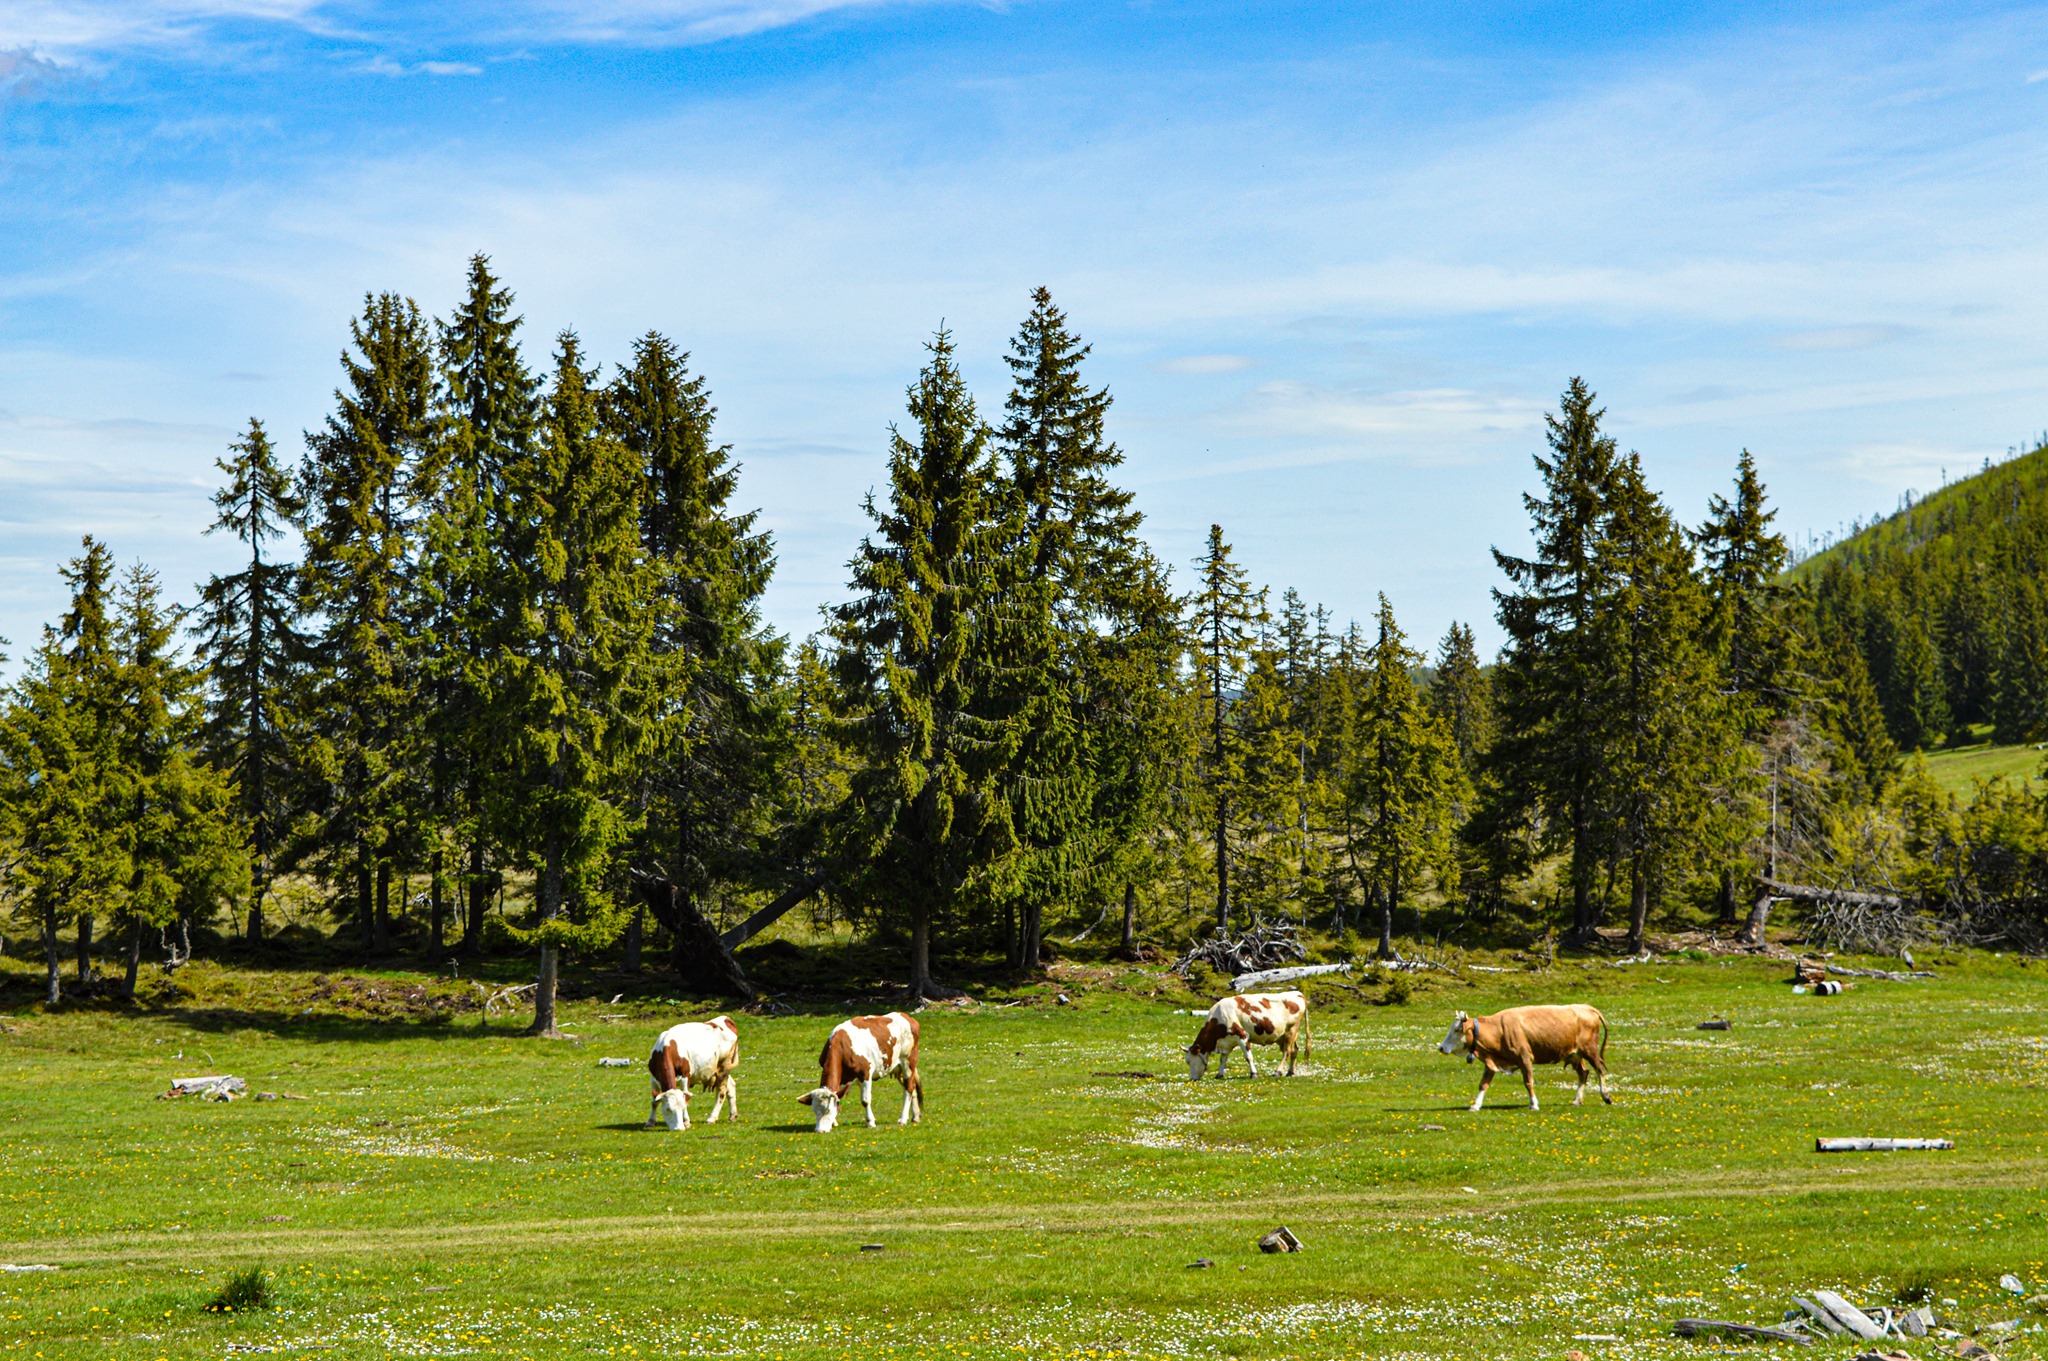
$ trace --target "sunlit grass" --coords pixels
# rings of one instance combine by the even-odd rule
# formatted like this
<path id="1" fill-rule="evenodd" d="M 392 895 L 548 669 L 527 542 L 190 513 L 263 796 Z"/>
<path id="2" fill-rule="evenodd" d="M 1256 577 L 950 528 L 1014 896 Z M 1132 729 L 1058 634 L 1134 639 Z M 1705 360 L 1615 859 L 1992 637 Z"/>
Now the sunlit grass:
<path id="1" fill-rule="evenodd" d="M 63 1268 L 0 1276 L 0 1356 L 188 1358 L 266 1347 L 288 1356 L 1452 1356 L 1676 1356 L 1710 1349 L 1666 1336 L 1681 1313 L 1776 1323 L 1791 1293 L 1829 1287 L 1876 1305 L 1921 1292 L 1958 1324 L 2048 1318 L 1996 1290 L 2003 1271 L 2048 1289 L 2048 1030 L 2039 965 L 1959 955 L 1931 983 L 1865 983 L 1837 999 L 1791 995 L 1781 965 L 1751 961 L 1561 962 L 1555 970 L 1425 978 L 1409 1006 L 1373 1006 L 1334 988 L 1320 993 L 1312 1054 L 1297 1079 L 1188 1083 L 1175 1052 L 1194 1031 L 1186 1000 L 1078 991 L 1079 1004 L 925 1011 L 926 1123 L 897 1129 L 898 1089 L 877 1086 L 878 1128 L 812 1134 L 799 1106 L 831 1015 L 742 1019 L 741 1124 L 647 1131 L 644 1072 L 598 1068 L 600 1055 L 642 1056 L 659 1025 L 710 1007 L 568 1005 L 581 1044 L 518 1039 L 513 1022 L 372 1023 L 260 1004 L 292 980 L 218 976 L 235 1010 L 13 1017 L 0 1038 L 0 1262 Z M 1541 1073 L 1542 1112 L 1504 1075 L 1484 1113 L 1466 1113 L 1478 1070 L 1432 1051 L 1451 1013 L 1537 999 L 1593 1001 L 1610 1016 L 1617 1105 L 1573 1108 L 1564 1071 Z M 227 1071 L 297 1101 L 154 1101 L 170 1076 Z M 1814 1137 L 1853 1134 L 1951 1136 L 1954 1153 L 1819 1157 Z M 207 1311 L 226 1274 L 267 1264 L 268 1310 Z M 1301 1255 L 1261 1256 L 1254 1239 L 1284 1221 L 1307 1243 Z M 2038 1356 L 2040 1337 L 2025 1332 L 1999 1355 Z M 1734 1020 L 1728 1033 L 1693 1028 L 1710 1015 Z"/>

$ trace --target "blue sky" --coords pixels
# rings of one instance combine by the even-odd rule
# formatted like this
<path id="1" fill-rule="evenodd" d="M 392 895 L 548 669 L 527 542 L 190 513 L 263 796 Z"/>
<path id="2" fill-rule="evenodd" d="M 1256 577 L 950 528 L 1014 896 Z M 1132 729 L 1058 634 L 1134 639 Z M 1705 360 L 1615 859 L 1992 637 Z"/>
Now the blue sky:
<path id="1" fill-rule="evenodd" d="M 87 531 L 154 565 L 182 598 L 230 549 L 203 536 L 215 457 L 253 414 L 292 452 L 326 412 L 349 316 L 367 290 L 397 289 L 445 312 L 471 251 L 486 250 L 518 294 L 536 364 L 564 325 L 609 359 L 652 326 L 693 352 L 782 556 L 769 614 L 798 635 L 842 592 L 860 509 L 933 327 L 953 327 L 986 410 L 1000 409 L 1003 346 L 1042 282 L 1089 341 L 1155 546 L 1183 570 L 1216 520 L 1256 577 L 1362 618 L 1382 590 L 1421 642 L 1465 618 L 1492 642 L 1490 546 L 1520 547 L 1542 416 L 1574 373 L 1600 391 L 1613 429 L 1689 521 L 1751 448 L 1795 537 L 1892 506 L 2048 428 L 2048 9 L 1634 4 L 1362 5 L 836 3 L 831 0 L 517 0 L 425 6 L 280 0 L 0 0 L 0 626 L 17 658 L 61 604 L 55 569 Z"/>

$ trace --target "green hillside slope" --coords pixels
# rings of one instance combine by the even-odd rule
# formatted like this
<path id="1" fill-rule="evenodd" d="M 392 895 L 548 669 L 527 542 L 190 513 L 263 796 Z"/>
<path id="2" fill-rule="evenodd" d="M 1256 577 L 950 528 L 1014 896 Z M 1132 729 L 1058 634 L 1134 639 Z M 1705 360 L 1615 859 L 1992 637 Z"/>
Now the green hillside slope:
<path id="1" fill-rule="evenodd" d="M 1973 727 L 1988 724 L 2001 746 L 2048 737 L 2048 589 L 2048 446 L 2042 446 L 1923 498 L 1792 568 L 1787 577 L 1809 589 L 1817 631 L 1826 643 L 1853 645 L 1869 671 L 1894 740 L 1904 749 L 1933 749 L 1945 741 L 1969 743 Z"/>

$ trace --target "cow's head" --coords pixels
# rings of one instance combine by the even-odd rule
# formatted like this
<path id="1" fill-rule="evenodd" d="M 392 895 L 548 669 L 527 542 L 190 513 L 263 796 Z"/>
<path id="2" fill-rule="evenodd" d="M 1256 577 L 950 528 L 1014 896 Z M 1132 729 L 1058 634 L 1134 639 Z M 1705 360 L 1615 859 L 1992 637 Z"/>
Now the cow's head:
<path id="1" fill-rule="evenodd" d="M 816 1119 L 816 1133 L 828 1133 L 835 1127 L 839 1108 L 840 1095 L 827 1087 L 822 1086 L 798 1098 L 799 1103 L 811 1107 Z"/>
<path id="2" fill-rule="evenodd" d="M 1472 1042 L 1472 1032 L 1476 1027 L 1466 1014 L 1460 1011 L 1445 1038 L 1438 1046 L 1439 1052 L 1448 1055 L 1469 1049 Z"/>
<path id="3" fill-rule="evenodd" d="M 672 1131 L 679 1131 L 686 1126 L 688 1117 L 687 1094 L 680 1088 L 666 1090 L 658 1098 L 662 1108 L 662 1117 L 668 1129 Z"/>
<path id="4" fill-rule="evenodd" d="M 1187 1063 L 1191 1080 L 1199 1080 L 1205 1075 L 1210 1055 L 1191 1046 L 1182 1052 Z"/>

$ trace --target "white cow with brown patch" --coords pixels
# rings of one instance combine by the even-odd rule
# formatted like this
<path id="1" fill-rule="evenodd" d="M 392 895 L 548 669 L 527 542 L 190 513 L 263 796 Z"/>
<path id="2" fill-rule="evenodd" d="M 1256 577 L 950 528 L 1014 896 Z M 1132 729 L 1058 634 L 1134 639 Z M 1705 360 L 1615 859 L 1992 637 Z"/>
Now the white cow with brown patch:
<path id="1" fill-rule="evenodd" d="M 797 1100 L 812 1108 L 818 1133 L 827 1133 L 836 1125 L 840 1100 L 853 1082 L 859 1082 L 867 1128 L 876 1127 L 872 1107 L 872 1085 L 878 1076 L 893 1076 L 902 1084 L 905 1095 L 899 1125 L 921 1122 L 921 1082 L 918 1072 L 920 1033 L 918 1021 L 903 1012 L 892 1012 L 885 1015 L 856 1017 L 840 1024 L 831 1033 L 820 1055 L 820 1085 Z"/>
<path id="2" fill-rule="evenodd" d="M 1285 1076 L 1294 1075 L 1298 1048 L 1305 1056 L 1309 1047 L 1308 1000 L 1299 990 L 1279 993 L 1238 995 L 1221 999 L 1212 1006 L 1192 1044 L 1184 1051 L 1192 1081 L 1204 1077 L 1210 1054 L 1216 1054 L 1216 1079 L 1223 1079 L 1227 1053 L 1232 1046 L 1241 1049 L 1251 1077 L 1258 1076 L 1252 1053 L 1252 1045 L 1279 1044 L 1286 1065 Z"/>
<path id="3" fill-rule="evenodd" d="M 716 1123 L 722 1108 L 730 1101 L 732 1121 L 738 1121 L 736 1085 L 730 1073 L 739 1060 L 737 1028 L 729 1017 L 719 1016 L 707 1022 L 681 1023 L 666 1030 L 656 1039 L 648 1064 L 653 1086 L 653 1101 L 646 1125 L 652 1126 L 661 1118 L 671 1131 L 690 1129 L 689 1088 L 714 1089 L 718 1096 L 706 1123 Z"/>
<path id="4" fill-rule="evenodd" d="M 1580 1106 L 1586 1089 L 1588 1064 L 1598 1072 L 1601 1099 L 1610 1105 L 1605 1058 L 1607 1027 L 1603 1014 L 1588 1004 L 1514 1007 L 1485 1017 L 1468 1017 L 1461 1010 L 1438 1050 L 1448 1055 L 1464 1050 L 1468 1064 L 1476 1057 L 1486 1067 L 1480 1087 L 1469 1109 L 1477 1112 L 1496 1073 L 1512 1068 L 1521 1071 L 1533 1110 L 1540 1109 L 1533 1076 L 1537 1064 L 1570 1063 L 1577 1072 L 1578 1086 L 1572 1106 Z"/>

